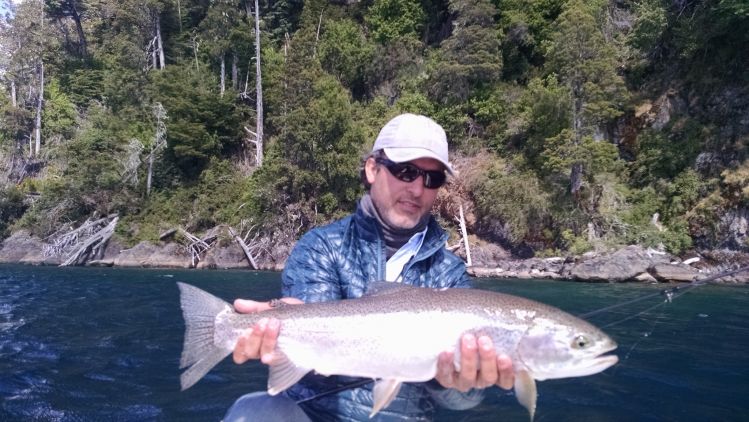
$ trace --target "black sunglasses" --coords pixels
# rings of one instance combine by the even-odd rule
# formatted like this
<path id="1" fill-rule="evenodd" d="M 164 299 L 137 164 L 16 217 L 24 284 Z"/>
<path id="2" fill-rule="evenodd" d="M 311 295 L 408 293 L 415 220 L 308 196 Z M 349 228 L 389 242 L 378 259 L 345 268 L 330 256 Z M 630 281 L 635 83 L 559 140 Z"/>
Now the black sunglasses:
<path id="1" fill-rule="evenodd" d="M 437 189 L 445 184 L 447 177 L 444 171 L 424 170 L 410 163 L 396 163 L 386 158 L 376 158 L 376 163 L 384 165 L 394 177 L 401 181 L 410 183 L 417 179 L 419 176 L 423 176 L 423 184 L 425 188 L 432 189 Z"/>

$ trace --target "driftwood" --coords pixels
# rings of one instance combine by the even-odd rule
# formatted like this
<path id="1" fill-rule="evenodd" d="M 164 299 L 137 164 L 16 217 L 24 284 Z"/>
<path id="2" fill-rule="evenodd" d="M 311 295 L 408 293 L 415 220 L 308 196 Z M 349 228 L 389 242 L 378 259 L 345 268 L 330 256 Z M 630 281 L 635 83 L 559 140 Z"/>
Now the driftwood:
<path id="1" fill-rule="evenodd" d="M 253 269 L 257 269 L 258 267 L 250 249 L 245 240 L 245 239 L 240 236 L 234 231 L 232 227 L 229 226 L 228 229 L 231 235 L 239 245 L 242 249 L 250 264 Z M 249 235 L 249 230 L 248 233 Z"/>
<path id="2" fill-rule="evenodd" d="M 464 242 L 466 257 L 466 266 L 472 266 L 472 262 L 469 245 L 468 238 L 467 230 L 464 216 L 463 205 L 461 204 L 459 208 L 459 217 L 458 222 L 460 226 L 462 237 Z"/>
<path id="3" fill-rule="evenodd" d="M 65 260 L 59 266 L 65 266 L 76 265 L 84 262 L 90 256 L 97 256 L 101 254 L 106 246 L 108 241 L 113 234 L 119 218 L 115 213 L 104 218 L 93 220 L 89 219 L 77 228 L 59 234 L 53 235 L 51 242 L 44 247 L 43 253 L 45 257 L 54 256 L 66 256 Z"/>
<path id="4" fill-rule="evenodd" d="M 214 235 L 201 239 L 180 227 L 179 231 L 189 243 L 185 246 L 191 255 L 191 263 L 194 268 L 201 260 L 204 253 L 211 248 L 217 239 L 217 236 Z"/>
<path id="5" fill-rule="evenodd" d="M 177 229 L 172 228 L 160 234 L 159 239 L 159 240 L 164 241 L 168 239 L 173 237 L 177 232 Z"/>

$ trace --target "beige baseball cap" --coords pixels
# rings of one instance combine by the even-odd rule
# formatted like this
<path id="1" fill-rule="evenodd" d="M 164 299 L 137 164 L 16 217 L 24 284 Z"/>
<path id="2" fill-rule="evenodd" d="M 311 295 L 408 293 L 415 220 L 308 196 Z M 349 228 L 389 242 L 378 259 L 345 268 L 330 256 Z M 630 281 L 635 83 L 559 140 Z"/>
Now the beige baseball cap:
<path id="1" fill-rule="evenodd" d="M 410 161 L 421 158 L 432 158 L 442 163 L 449 174 L 453 174 L 453 170 L 448 158 L 448 147 L 446 134 L 443 128 L 433 120 L 425 116 L 407 113 L 397 116 L 389 121 L 380 131 L 375 141 L 372 151 L 383 150 L 389 159 L 398 163 Z"/>

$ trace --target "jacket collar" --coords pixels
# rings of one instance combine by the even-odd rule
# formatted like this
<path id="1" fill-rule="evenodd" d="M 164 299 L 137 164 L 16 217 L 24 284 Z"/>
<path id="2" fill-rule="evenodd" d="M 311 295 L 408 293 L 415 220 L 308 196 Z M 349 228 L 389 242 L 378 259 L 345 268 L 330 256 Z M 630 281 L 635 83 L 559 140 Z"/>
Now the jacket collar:
<path id="1" fill-rule="evenodd" d="M 354 221 L 358 229 L 362 239 L 371 242 L 375 242 L 383 238 L 380 226 L 376 219 L 365 215 L 359 203 L 354 216 Z M 443 246 L 447 240 L 447 235 L 437 222 L 434 216 L 430 216 L 427 226 L 427 230 L 421 250 L 418 255 L 422 255 L 422 252 L 427 251 L 433 253 L 433 248 Z"/>

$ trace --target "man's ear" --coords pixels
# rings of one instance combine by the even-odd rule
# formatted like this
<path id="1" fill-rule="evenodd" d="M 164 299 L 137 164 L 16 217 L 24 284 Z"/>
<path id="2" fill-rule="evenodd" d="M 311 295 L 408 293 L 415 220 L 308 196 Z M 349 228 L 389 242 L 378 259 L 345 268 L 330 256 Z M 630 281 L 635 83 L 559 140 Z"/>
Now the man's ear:
<path id="1" fill-rule="evenodd" d="M 365 172 L 367 181 L 370 185 L 374 183 L 376 174 L 377 170 L 378 172 L 376 160 L 370 156 L 365 163 Z"/>

